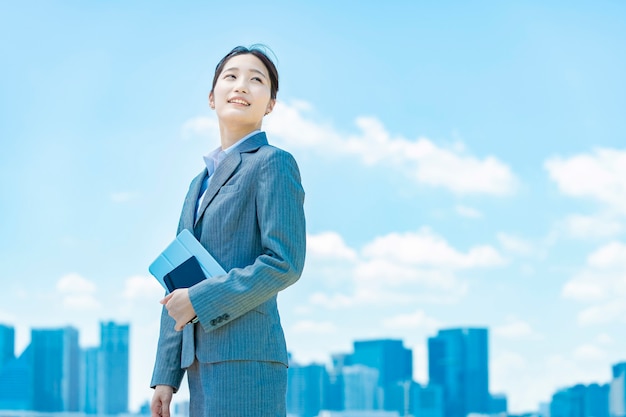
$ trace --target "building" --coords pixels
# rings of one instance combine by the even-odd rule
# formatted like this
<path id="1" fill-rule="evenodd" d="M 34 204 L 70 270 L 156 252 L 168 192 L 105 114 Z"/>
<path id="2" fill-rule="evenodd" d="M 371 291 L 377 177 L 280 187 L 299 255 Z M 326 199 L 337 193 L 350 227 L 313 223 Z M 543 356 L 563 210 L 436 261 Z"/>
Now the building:
<path id="1" fill-rule="evenodd" d="M 78 331 L 71 326 L 59 329 L 32 329 L 31 334 L 31 342 L 30 346 L 31 352 L 32 390 L 32 409 L 36 411 L 52 412 L 69 411 L 79 411 L 79 358 Z"/>
<path id="2" fill-rule="evenodd" d="M 609 411 L 610 417 L 622 417 L 626 416 L 626 362 L 622 362 L 612 366 L 612 379 L 610 384 L 609 401 Z"/>
<path id="3" fill-rule="evenodd" d="M 32 409 L 33 405 L 32 378 L 33 379 L 31 368 L 32 358 L 32 349 L 29 347 L 18 357 L 4 365 L 0 372 L 0 410 L 28 410 Z"/>
<path id="4" fill-rule="evenodd" d="M 429 382 L 433 385 L 438 385 L 442 388 L 444 404 L 444 417 L 465 417 L 470 413 L 489 414 L 491 400 L 489 392 L 488 367 L 488 332 L 486 328 L 457 328 L 440 330 L 436 336 L 428 339 Z"/>
<path id="5" fill-rule="evenodd" d="M 104 322 L 100 324 L 101 330 L 101 344 L 98 354 L 96 376 L 98 383 L 97 408 L 98 414 L 114 415 L 112 414 L 128 413 L 129 369 L 129 324 L 117 324 L 113 322 Z M 91 389 L 88 384 L 87 393 Z M 95 365 L 92 358 L 91 366 Z"/>
<path id="6" fill-rule="evenodd" d="M 349 365 L 362 365 L 377 370 L 378 374 L 377 384 L 380 394 L 375 398 L 374 409 L 380 409 L 401 412 L 404 408 L 405 400 L 402 396 L 394 395 L 397 391 L 397 384 L 411 381 L 413 370 L 412 351 L 404 347 L 401 340 L 382 339 L 380 340 L 354 341 L 354 353 L 349 356 Z"/>
<path id="7" fill-rule="evenodd" d="M 603 385 L 593 384 L 586 386 L 582 384 L 578 384 L 571 387 L 561 389 L 552 396 L 552 400 L 550 404 L 550 417 L 608 417 L 609 391 L 609 387 L 607 384 Z"/>
<path id="8" fill-rule="evenodd" d="M 364 365 L 356 364 L 358 365 L 344 366 L 342 371 L 344 392 L 343 391 L 344 405 L 344 410 L 353 411 L 375 410 L 378 403 L 380 403 L 382 392 L 378 384 L 379 378 L 379 373 L 377 369 L 371 368 Z"/>
<path id="9" fill-rule="evenodd" d="M 328 392 L 329 380 L 329 376 L 325 366 L 318 364 L 312 364 L 304 366 L 292 363 L 289 367 L 288 372 L 288 379 L 286 403 L 287 407 L 287 412 L 302 417 L 314 417 L 318 415 L 320 411 L 326 407 Z"/>
<path id="10" fill-rule="evenodd" d="M 13 327 L 1 324 L 0 325 L 0 372 L 4 366 L 15 359 L 15 332 Z"/>
<path id="11" fill-rule="evenodd" d="M 100 347 L 91 347 L 82 350 L 81 359 L 81 391 L 80 395 L 81 401 L 80 410 L 87 414 L 98 414 L 98 394 L 100 391 L 98 388 L 99 384 L 98 377 L 98 364 L 100 356 Z"/>

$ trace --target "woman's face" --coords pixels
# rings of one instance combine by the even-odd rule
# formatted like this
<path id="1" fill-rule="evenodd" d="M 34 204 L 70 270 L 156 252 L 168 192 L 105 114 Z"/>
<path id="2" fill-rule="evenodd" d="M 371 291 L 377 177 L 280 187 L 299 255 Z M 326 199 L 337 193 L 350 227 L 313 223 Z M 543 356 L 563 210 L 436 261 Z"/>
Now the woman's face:
<path id="1" fill-rule="evenodd" d="M 271 99 L 271 84 L 268 72 L 262 61 L 252 54 L 241 54 L 229 59 L 217 79 L 213 92 L 209 96 L 210 107 L 215 110 L 220 121 L 229 124 L 237 124 L 241 126 L 250 125 L 251 128 L 260 128 L 263 117 L 273 109 L 275 101 Z"/>

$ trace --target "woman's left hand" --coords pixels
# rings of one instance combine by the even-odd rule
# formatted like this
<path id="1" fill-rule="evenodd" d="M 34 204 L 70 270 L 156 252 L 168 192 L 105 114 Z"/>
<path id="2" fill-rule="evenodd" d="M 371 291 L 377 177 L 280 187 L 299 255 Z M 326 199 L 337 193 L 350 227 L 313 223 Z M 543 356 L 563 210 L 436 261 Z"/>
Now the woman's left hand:
<path id="1" fill-rule="evenodd" d="M 189 323 L 196 315 L 195 311 L 189 297 L 188 290 L 187 288 L 183 288 L 175 290 L 160 301 L 168 311 L 168 314 L 176 321 L 175 328 L 176 331 L 182 331 L 185 325 Z"/>

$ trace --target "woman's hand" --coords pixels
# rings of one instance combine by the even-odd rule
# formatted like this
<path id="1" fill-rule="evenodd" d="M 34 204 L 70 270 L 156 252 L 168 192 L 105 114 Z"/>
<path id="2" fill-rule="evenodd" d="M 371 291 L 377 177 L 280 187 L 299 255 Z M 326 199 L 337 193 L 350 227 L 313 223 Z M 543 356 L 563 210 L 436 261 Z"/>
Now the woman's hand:
<path id="1" fill-rule="evenodd" d="M 151 417 L 170 417 L 170 404 L 172 399 L 173 393 L 173 387 L 165 385 L 157 385 L 154 392 L 150 407 L 151 411 Z"/>
<path id="2" fill-rule="evenodd" d="M 183 288 L 175 290 L 160 301 L 168 311 L 168 314 L 176 321 L 175 328 L 176 331 L 181 331 L 196 315 L 195 311 L 189 297 L 188 290 L 187 288 Z"/>

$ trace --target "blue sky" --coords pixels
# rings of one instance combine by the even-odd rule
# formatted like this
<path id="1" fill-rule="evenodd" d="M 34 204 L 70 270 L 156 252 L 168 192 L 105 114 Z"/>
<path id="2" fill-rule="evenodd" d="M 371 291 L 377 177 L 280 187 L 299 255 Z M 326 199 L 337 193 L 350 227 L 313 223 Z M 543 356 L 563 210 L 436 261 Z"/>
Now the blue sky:
<path id="1" fill-rule="evenodd" d="M 18 353 L 29 343 L 31 327 L 78 326 L 83 347 L 98 344 L 98 320 L 124 320 L 132 325 L 131 406 L 135 408 L 152 394 L 148 386 L 155 351 L 161 290 L 148 274 L 147 266 L 173 237 L 189 180 L 202 168 L 201 156 L 218 145 L 216 121 L 206 102 L 216 62 L 236 44 L 266 43 L 276 53 L 281 79 L 278 106 L 263 124 L 271 142 L 292 152 L 300 164 L 305 189 L 308 238 L 307 266 L 301 280 L 278 297 L 290 351 L 298 362 L 326 361 L 332 352 L 350 351 L 353 339 L 400 337 L 414 352 L 415 378 L 427 382 L 426 339 L 444 327 L 485 326 L 490 328 L 490 391 L 507 393 L 512 412 L 533 410 L 559 387 L 581 382 L 608 382 L 611 364 L 626 360 L 626 111 L 625 3 L 617 1 L 575 2 L 384 2 L 198 2 L 21 2 L 0 4 L 0 137 L 3 145 L 0 154 L 0 261 L 3 268 L 4 293 L 0 321 L 17 327 Z"/>

